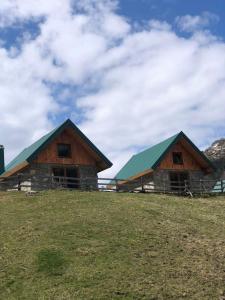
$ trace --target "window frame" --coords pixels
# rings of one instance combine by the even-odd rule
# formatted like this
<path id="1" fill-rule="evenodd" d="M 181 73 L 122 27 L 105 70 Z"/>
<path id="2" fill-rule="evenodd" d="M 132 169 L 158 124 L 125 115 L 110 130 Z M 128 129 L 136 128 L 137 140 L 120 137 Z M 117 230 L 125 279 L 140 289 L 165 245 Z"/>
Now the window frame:
<path id="1" fill-rule="evenodd" d="M 71 158 L 72 156 L 72 149 L 71 144 L 63 143 L 58 143 L 57 146 L 57 157 L 60 158 Z M 69 150 L 68 152 L 68 156 L 62 155 L 60 155 L 60 151 L 59 147 L 62 146 L 67 146 Z"/>
<path id="2" fill-rule="evenodd" d="M 183 157 L 183 153 L 181 152 L 172 152 L 172 156 L 173 164 L 178 165 L 183 165 L 184 163 Z"/>

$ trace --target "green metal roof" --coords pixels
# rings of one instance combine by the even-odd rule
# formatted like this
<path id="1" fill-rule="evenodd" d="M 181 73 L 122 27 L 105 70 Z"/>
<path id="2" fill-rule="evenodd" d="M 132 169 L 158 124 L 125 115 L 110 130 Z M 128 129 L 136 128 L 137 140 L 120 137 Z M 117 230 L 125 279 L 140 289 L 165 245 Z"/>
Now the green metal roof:
<path id="1" fill-rule="evenodd" d="M 192 146 L 202 157 L 214 170 L 214 166 L 212 164 L 205 156 L 192 142 L 181 130 L 181 132 L 171 137 L 152 147 L 131 157 L 131 158 L 120 171 L 116 175 L 115 179 L 127 179 L 137 175 L 151 169 L 155 169 L 164 157 L 168 152 L 171 147 L 183 136 Z"/>
<path id="2" fill-rule="evenodd" d="M 153 169 L 155 165 L 171 144 L 176 140 L 179 135 L 180 134 L 177 134 L 173 136 L 154 146 L 150 148 L 131 157 L 131 158 L 119 172 L 116 176 L 116 179 L 127 179 L 145 171 L 149 169 Z"/>
<path id="3" fill-rule="evenodd" d="M 44 147 L 55 138 L 56 135 L 58 134 L 67 127 L 69 126 L 73 128 L 78 134 L 90 147 L 95 152 L 104 160 L 108 167 L 112 167 L 112 164 L 97 148 L 79 129 L 72 121 L 68 119 L 68 120 L 63 123 L 47 134 L 25 149 L 17 156 L 5 167 L 5 172 L 0 176 L 4 176 L 5 173 L 11 170 L 22 163 L 26 161 L 31 162 Z"/>
<path id="4" fill-rule="evenodd" d="M 13 159 L 5 168 L 5 173 L 16 167 L 18 165 L 28 160 L 31 155 L 37 150 L 38 150 L 40 146 L 44 144 L 54 133 L 60 126 L 59 126 L 44 136 L 34 143 L 28 147 L 26 148 Z M 4 173 L 1 175 L 4 176 Z"/>

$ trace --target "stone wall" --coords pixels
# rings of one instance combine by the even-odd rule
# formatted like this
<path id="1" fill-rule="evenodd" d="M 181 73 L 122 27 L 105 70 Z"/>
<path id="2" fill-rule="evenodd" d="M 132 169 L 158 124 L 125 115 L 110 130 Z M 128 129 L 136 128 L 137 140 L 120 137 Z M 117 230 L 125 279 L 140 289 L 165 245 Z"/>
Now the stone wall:
<path id="1" fill-rule="evenodd" d="M 149 191 L 153 190 L 162 192 L 171 191 L 170 177 L 170 173 L 175 171 L 173 170 L 156 170 L 151 174 L 143 176 L 143 177 L 121 185 L 119 190 L 127 191 L 131 191 L 135 189 L 137 190 L 141 190 L 141 185 L 143 185 L 145 189 Z M 212 180 L 212 178 L 208 176 L 207 178 L 204 173 L 205 172 L 194 170 L 196 171 L 187 171 L 191 184 L 190 188 L 194 189 L 198 189 L 203 188 L 210 190 L 214 185 L 214 181 L 208 183 L 204 183 L 204 187 L 200 180 Z M 181 171 L 176 171 L 179 172 Z"/>
<path id="2" fill-rule="evenodd" d="M 169 171 L 167 170 L 156 170 L 155 172 L 154 170 L 153 176 L 154 186 L 155 190 L 170 190 L 170 186 L 169 181 L 170 180 L 169 175 Z"/>
<path id="3" fill-rule="evenodd" d="M 80 178 L 85 179 L 83 182 L 83 185 L 80 187 L 85 189 L 87 189 L 85 188 L 92 189 L 96 190 L 98 188 L 97 175 L 97 169 L 93 166 L 86 166 L 82 165 L 84 166 L 79 166 L 79 172 Z"/>
<path id="4" fill-rule="evenodd" d="M 212 180 L 212 182 L 208 182 L 206 183 L 204 182 L 205 189 L 206 189 L 210 190 L 214 185 L 214 183 L 213 174 L 209 175 L 206 176 L 203 171 L 196 171 L 192 170 L 187 172 L 189 175 L 189 177 L 191 185 L 191 189 L 198 189 L 202 188 L 202 186 L 200 180 Z M 155 189 L 158 190 L 169 190 L 171 189 L 170 182 L 170 172 L 176 171 L 174 170 L 156 170 L 154 173 L 154 181 Z"/>
<path id="5" fill-rule="evenodd" d="M 81 178 L 96 177 L 97 177 L 97 171 L 96 167 L 92 166 L 80 166 L 78 167 L 79 173 Z"/>
<path id="6" fill-rule="evenodd" d="M 41 190 L 46 189 L 57 186 L 57 183 L 54 184 L 51 177 L 53 175 L 52 170 L 52 168 L 57 167 L 65 167 L 65 165 L 43 164 L 36 164 L 32 163 L 28 168 L 19 173 L 26 175 L 26 180 L 22 181 L 20 184 L 28 186 L 22 188 L 23 191 L 36 190 Z M 85 181 L 81 181 L 80 188 L 86 188 L 97 189 L 97 169 L 93 166 L 84 166 L 80 165 L 82 166 L 76 166 L 78 169 L 79 177 L 83 179 Z M 68 167 L 72 167 L 74 166 L 68 165 Z M 44 177 L 49 175 L 49 178 Z M 71 185 L 72 188 L 75 185 Z"/>

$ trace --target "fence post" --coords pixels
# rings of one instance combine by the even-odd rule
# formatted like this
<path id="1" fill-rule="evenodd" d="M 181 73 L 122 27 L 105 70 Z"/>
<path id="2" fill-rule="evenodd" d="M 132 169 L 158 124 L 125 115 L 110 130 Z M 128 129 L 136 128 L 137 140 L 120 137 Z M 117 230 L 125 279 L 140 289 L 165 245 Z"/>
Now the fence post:
<path id="1" fill-rule="evenodd" d="M 143 194 L 145 192 L 144 187 L 143 181 L 143 177 L 141 175 L 141 190 Z"/>
<path id="2" fill-rule="evenodd" d="M 17 179 L 18 191 L 21 191 L 21 174 L 18 174 Z"/>
<path id="3" fill-rule="evenodd" d="M 50 188 L 53 189 L 54 185 L 54 175 L 52 174 L 50 178 Z"/>
<path id="4" fill-rule="evenodd" d="M 83 177 L 79 177 L 76 181 L 75 179 L 75 187 L 79 189 L 80 188 L 82 190 L 86 189 L 84 187 L 84 178 Z"/>
<path id="5" fill-rule="evenodd" d="M 88 190 L 87 179 L 85 176 L 83 180 L 84 180 L 84 190 L 87 191 Z"/>
<path id="6" fill-rule="evenodd" d="M 222 178 L 221 181 L 221 192 L 224 193 L 224 184 Z"/>
<path id="7" fill-rule="evenodd" d="M 164 179 L 163 181 L 164 193 L 165 195 L 166 193 L 166 180 Z"/>
<path id="8" fill-rule="evenodd" d="M 118 182 L 117 178 L 116 180 L 115 178 L 116 191 L 117 193 L 119 191 Z"/>
<path id="9" fill-rule="evenodd" d="M 184 180 L 184 192 L 187 193 L 188 191 L 187 180 Z"/>
<path id="10" fill-rule="evenodd" d="M 90 191 L 91 189 L 91 187 L 88 183 L 88 179 L 89 178 L 85 177 L 85 190 Z"/>
<path id="11" fill-rule="evenodd" d="M 202 196 L 203 192 L 203 183 L 201 178 L 200 180 L 200 193 Z"/>

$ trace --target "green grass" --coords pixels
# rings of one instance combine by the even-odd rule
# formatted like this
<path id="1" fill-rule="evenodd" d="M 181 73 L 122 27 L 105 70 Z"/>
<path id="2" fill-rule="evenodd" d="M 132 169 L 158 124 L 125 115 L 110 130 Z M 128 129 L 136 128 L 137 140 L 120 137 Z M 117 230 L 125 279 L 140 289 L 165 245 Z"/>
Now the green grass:
<path id="1" fill-rule="evenodd" d="M 28 197 L 21 193 L 0 193 L 0 299 L 42 299 L 62 300 L 79 299 L 195 299 L 225 299 L 225 198 L 192 199 L 167 196 L 140 194 L 122 194 L 87 192 L 57 191 L 59 192 L 44 192 L 34 196 Z"/>
<path id="2" fill-rule="evenodd" d="M 42 249 L 38 254 L 37 264 L 38 266 L 38 271 L 40 271 L 44 272 L 48 275 L 62 275 L 63 271 L 63 266 L 65 270 L 65 261 L 64 256 L 62 251 L 53 249 Z"/>

